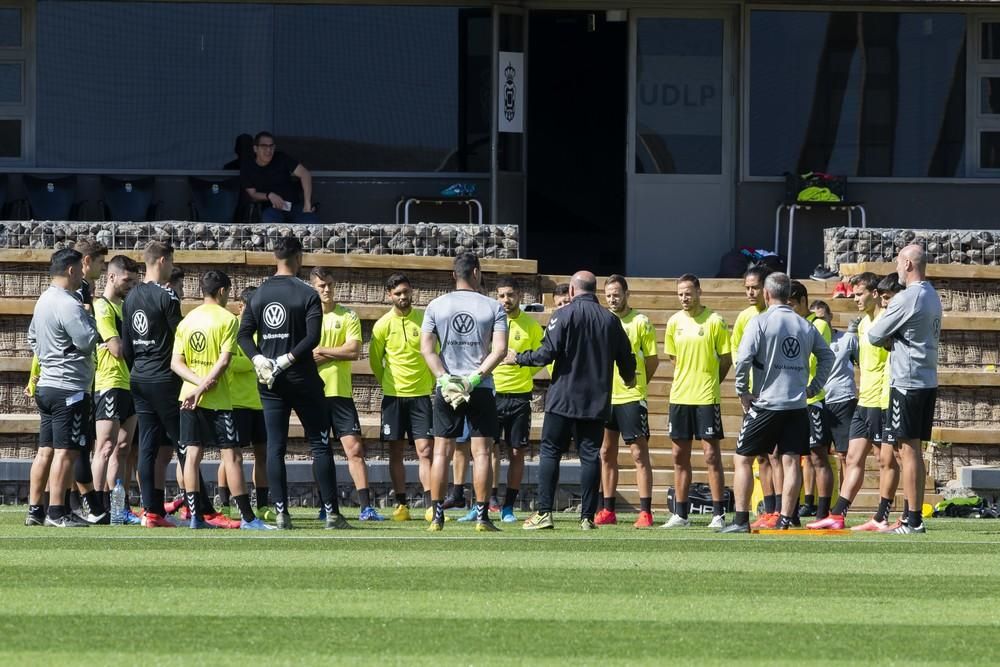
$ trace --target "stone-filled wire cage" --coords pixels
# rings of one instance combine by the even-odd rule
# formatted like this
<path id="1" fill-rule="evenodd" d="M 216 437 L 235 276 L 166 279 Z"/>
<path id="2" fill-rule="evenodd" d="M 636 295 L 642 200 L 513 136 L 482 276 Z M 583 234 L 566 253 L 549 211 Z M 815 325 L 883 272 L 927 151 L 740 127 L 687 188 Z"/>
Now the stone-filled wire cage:
<path id="1" fill-rule="evenodd" d="M 903 247 L 912 244 L 921 245 L 927 253 L 929 263 L 952 264 L 1000 265 L 1000 231 L 978 230 L 930 230 L 857 228 L 840 227 L 825 229 L 824 234 L 824 257 L 826 265 L 835 268 L 844 263 L 875 262 L 892 262 Z"/>
<path id="2" fill-rule="evenodd" d="M 0 248 L 60 249 L 82 238 L 94 237 L 112 250 L 140 250 L 151 240 L 169 242 L 178 250 L 238 250 L 267 252 L 273 250 L 275 240 L 282 237 L 295 236 L 301 239 L 306 251 L 325 253 L 426 256 L 453 256 L 469 250 L 484 258 L 515 259 L 519 257 L 519 229 L 511 225 L 466 225 L 427 223 L 405 224 L 350 224 L 346 223 L 302 225 L 227 224 L 175 221 L 139 223 L 107 222 L 2 221 L 0 225 Z"/>

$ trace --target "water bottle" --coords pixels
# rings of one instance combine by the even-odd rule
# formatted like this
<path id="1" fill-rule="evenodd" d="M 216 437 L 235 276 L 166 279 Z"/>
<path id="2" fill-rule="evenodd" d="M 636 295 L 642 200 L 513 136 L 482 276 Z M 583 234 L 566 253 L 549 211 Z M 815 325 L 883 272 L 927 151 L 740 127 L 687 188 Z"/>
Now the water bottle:
<path id="1" fill-rule="evenodd" d="M 123 525 L 124 521 L 125 490 L 120 479 L 118 479 L 114 488 L 111 494 L 111 525 Z"/>

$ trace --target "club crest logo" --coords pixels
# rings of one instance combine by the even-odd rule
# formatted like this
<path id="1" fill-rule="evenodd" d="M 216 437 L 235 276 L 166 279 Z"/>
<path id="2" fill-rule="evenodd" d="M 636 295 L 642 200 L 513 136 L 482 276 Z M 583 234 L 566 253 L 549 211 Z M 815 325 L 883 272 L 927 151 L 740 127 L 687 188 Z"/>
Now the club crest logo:
<path id="1" fill-rule="evenodd" d="M 451 326 L 454 332 L 464 336 L 470 334 L 475 328 L 475 321 L 472 315 L 466 312 L 462 312 L 457 314 L 456 314 L 452 321 Z"/>
<path id="2" fill-rule="evenodd" d="M 507 122 L 512 122 L 516 114 L 516 99 L 517 95 L 516 82 L 516 76 L 517 72 L 512 63 L 508 63 L 504 71 L 505 82 L 504 89 L 504 116 Z"/>
<path id="3" fill-rule="evenodd" d="M 266 305 L 263 312 L 263 319 L 266 326 L 271 329 L 277 329 L 286 323 L 287 314 L 284 305 L 278 302 L 272 302 Z"/>
<path id="4" fill-rule="evenodd" d="M 204 352 L 206 348 L 206 337 L 204 333 L 200 331 L 194 331 L 189 339 L 189 343 L 192 349 L 196 352 Z"/>
<path id="5" fill-rule="evenodd" d="M 789 359 L 794 359 L 798 357 L 800 353 L 800 343 L 796 338 L 789 336 L 784 339 L 781 343 L 781 350 L 785 357 Z"/>
<path id="6" fill-rule="evenodd" d="M 137 310 L 132 317 L 132 325 L 134 332 L 141 336 L 147 335 L 149 330 L 149 322 L 147 316 L 143 310 Z"/>

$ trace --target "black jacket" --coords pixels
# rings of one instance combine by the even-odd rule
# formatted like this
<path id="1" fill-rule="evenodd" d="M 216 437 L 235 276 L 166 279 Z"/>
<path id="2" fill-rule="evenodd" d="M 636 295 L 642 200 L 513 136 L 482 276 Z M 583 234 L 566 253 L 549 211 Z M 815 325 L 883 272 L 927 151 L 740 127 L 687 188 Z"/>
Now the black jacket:
<path id="1" fill-rule="evenodd" d="M 594 294 L 580 294 L 568 305 L 552 314 L 541 347 L 517 354 L 517 364 L 524 366 L 543 366 L 555 360 L 553 376 L 547 393 L 545 411 L 571 418 L 594 420 L 606 420 L 609 415 L 614 367 L 616 362 L 622 378 L 627 382 L 635 378 L 636 363 L 627 335 L 619 319 L 600 304 Z"/>

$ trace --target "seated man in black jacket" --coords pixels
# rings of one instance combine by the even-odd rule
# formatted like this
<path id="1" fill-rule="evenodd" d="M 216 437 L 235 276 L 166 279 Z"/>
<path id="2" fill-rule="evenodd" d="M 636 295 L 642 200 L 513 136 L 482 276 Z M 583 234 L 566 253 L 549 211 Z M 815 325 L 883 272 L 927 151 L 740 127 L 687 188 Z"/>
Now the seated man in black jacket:
<path id="1" fill-rule="evenodd" d="M 254 139 L 253 158 L 242 162 L 240 168 L 241 185 L 249 200 L 262 203 L 261 223 L 268 225 L 285 223 L 310 224 L 318 222 L 312 200 L 312 175 L 301 162 L 278 150 L 274 137 L 269 132 L 259 132 Z"/>
<path id="2" fill-rule="evenodd" d="M 605 423 L 609 417 L 613 374 L 616 363 L 623 381 L 629 386 L 635 385 L 636 362 L 627 336 L 619 320 L 599 303 L 595 295 L 597 280 L 591 272 L 581 271 L 574 274 L 570 284 L 571 304 L 553 313 L 540 349 L 507 355 L 506 362 L 527 366 L 544 366 L 555 360 L 554 372 L 547 395 L 540 453 L 537 513 L 524 522 L 524 530 L 553 528 L 552 512 L 561 456 L 567 450 L 571 436 L 575 438 L 581 465 L 582 506 L 580 527 L 585 530 L 595 529 L 594 516 L 596 512 L 601 469 L 600 452 Z"/>

